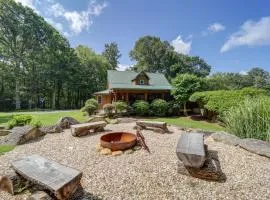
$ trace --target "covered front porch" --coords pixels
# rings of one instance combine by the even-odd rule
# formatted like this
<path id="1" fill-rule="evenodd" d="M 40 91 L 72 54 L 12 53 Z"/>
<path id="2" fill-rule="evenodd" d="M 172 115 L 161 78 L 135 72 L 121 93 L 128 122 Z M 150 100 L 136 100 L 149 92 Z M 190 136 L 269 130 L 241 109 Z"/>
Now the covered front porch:
<path id="1" fill-rule="evenodd" d="M 107 90 L 99 92 L 98 92 L 94 94 L 96 97 L 101 109 L 105 104 L 112 103 L 118 101 L 124 101 L 131 105 L 137 100 L 144 100 L 149 102 L 150 103 L 155 99 L 159 98 L 160 99 L 169 100 L 171 99 L 170 92 L 169 90 Z"/>

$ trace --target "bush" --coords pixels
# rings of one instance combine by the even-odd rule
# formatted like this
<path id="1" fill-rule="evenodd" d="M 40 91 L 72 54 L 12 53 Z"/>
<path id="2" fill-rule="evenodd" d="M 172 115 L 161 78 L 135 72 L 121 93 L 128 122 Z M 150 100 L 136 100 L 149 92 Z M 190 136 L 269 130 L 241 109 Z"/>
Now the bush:
<path id="1" fill-rule="evenodd" d="M 270 141 L 270 97 L 260 97 L 258 98 L 247 98 L 242 104 L 237 106 L 230 109 L 222 115 L 222 119 L 224 122 L 228 130 L 232 133 L 242 138 L 252 138 Z"/>
<path id="2" fill-rule="evenodd" d="M 112 104 L 105 104 L 103 107 L 105 114 L 109 117 L 113 117 L 113 111 L 115 110 L 115 106 Z"/>
<path id="3" fill-rule="evenodd" d="M 98 110 L 98 103 L 96 99 L 92 98 L 90 99 L 89 99 L 85 102 L 85 106 L 82 108 L 81 109 L 82 112 L 86 112 L 89 116 L 93 114 L 94 112 Z"/>
<path id="4" fill-rule="evenodd" d="M 32 116 L 30 115 L 13 115 L 11 119 L 12 120 L 9 120 L 8 124 L 8 128 L 11 129 L 16 126 L 23 126 L 31 123 L 32 119 Z"/>
<path id="5" fill-rule="evenodd" d="M 116 112 L 122 113 L 123 111 L 127 109 L 128 106 L 126 102 L 122 101 L 116 101 L 118 102 L 113 102 L 113 104 L 115 107 Z"/>
<path id="6" fill-rule="evenodd" d="M 200 92 L 196 92 L 191 96 L 189 100 L 193 102 L 197 102 L 200 106 L 201 108 L 205 108 L 210 111 L 214 112 L 218 114 L 222 114 L 224 112 L 229 110 L 230 108 L 242 103 L 245 99 L 246 97 L 263 96 L 267 95 L 266 91 L 262 89 L 249 88 L 245 88 L 241 90 L 224 90 L 212 91 Z"/>
<path id="7" fill-rule="evenodd" d="M 149 103 L 143 100 L 137 100 L 132 106 L 134 110 L 135 113 L 140 116 L 144 116 L 148 114 L 149 112 Z"/>
<path id="8" fill-rule="evenodd" d="M 161 99 L 155 99 L 151 104 L 151 106 L 150 107 L 153 113 L 153 115 L 157 116 L 162 117 L 166 115 L 168 110 L 168 104 L 165 100 Z"/>
<path id="9" fill-rule="evenodd" d="M 41 121 L 34 120 L 32 121 L 31 121 L 30 125 L 37 128 L 40 128 L 42 125 Z"/>
<path id="10" fill-rule="evenodd" d="M 175 101 L 170 101 L 168 104 L 168 110 L 167 112 L 169 116 L 178 116 L 180 111 L 181 105 L 179 102 Z"/>

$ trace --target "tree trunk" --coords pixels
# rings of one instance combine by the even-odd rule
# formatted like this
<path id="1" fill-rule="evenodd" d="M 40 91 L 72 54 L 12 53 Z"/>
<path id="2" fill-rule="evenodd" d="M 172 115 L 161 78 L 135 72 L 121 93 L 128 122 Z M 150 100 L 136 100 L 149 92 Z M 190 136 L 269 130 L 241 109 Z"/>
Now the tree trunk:
<path id="1" fill-rule="evenodd" d="M 16 81 L 15 96 L 16 107 L 17 111 L 19 109 L 21 109 L 20 92 L 19 89 L 19 82 L 17 79 Z"/>
<path id="2" fill-rule="evenodd" d="M 183 111 L 185 116 L 188 116 L 186 105 L 186 101 L 184 104 L 184 111 Z"/>
<path id="3" fill-rule="evenodd" d="M 57 90 L 54 88 L 52 95 L 52 109 L 55 109 L 56 107 L 56 96 Z"/>

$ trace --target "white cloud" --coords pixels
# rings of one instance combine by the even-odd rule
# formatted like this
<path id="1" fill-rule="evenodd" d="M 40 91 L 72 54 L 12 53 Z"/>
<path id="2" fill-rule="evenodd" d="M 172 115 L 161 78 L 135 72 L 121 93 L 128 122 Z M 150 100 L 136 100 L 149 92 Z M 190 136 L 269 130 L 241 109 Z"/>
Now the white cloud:
<path id="1" fill-rule="evenodd" d="M 71 30 L 74 34 L 78 34 L 84 30 L 85 28 L 87 31 L 93 22 L 93 17 L 95 16 L 99 16 L 104 8 L 107 7 L 107 3 L 97 4 L 96 1 L 91 1 L 88 6 L 88 10 L 79 12 L 77 11 L 69 11 L 64 8 L 61 4 L 57 3 L 53 4 L 50 8 L 49 10 L 54 17 L 61 17 L 65 19 L 68 23 Z"/>
<path id="2" fill-rule="evenodd" d="M 188 41 L 184 41 L 180 35 L 178 37 L 171 41 L 171 45 L 173 46 L 175 51 L 179 53 L 186 54 L 186 55 L 190 53 L 191 49 L 192 41 L 189 39 L 192 37 L 188 37 Z"/>
<path id="3" fill-rule="evenodd" d="M 248 73 L 248 71 L 244 70 L 242 70 L 238 73 L 242 75 L 247 75 Z"/>
<path id="4" fill-rule="evenodd" d="M 270 45 L 270 17 L 264 17 L 259 20 L 259 21 L 255 22 L 250 20 L 246 21 L 242 26 L 241 24 L 240 30 L 230 36 L 229 38 L 222 47 L 220 51 L 225 52 L 230 50 L 238 46 L 245 46 L 243 45 L 251 46 Z"/>
<path id="5" fill-rule="evenodd" d="M 122 71 L 124 71 L 133 65 L 122 64 L 118 64 L 118 66 L 117 70 Z"/>
<path id="6" fill-rule="evenodd" d="M 208 31 L 210 32 L 214 32 L 213 33 L 222 31 L 226 29 L 226 27 L 220 23 L 215 23 L 211 24 L 208 28 Z"/>
<path id="7" fill-rule="evenodd" d="M 93 23 L 94 17 L 98 16 L 102 13 L 103 9 L 107 7 L 107 3 L 94 0 L 90 0 L 86 10 L 79 11 L 75 10 L 69 10 L 65 9 L 63 5 L 59 3 L 54 0 L 16 0 L 14 1 L 22 3 L 22 5 L 27 6 L 33 9 L 37 13 L 43 16 L 46 20 L 48 22 L 61 32 L 66 36 L 76 35 L 80 33 L 84 30 L 88 30 L 92 23 Z M 64 29 L 68 27 L 69 31 Z"/>

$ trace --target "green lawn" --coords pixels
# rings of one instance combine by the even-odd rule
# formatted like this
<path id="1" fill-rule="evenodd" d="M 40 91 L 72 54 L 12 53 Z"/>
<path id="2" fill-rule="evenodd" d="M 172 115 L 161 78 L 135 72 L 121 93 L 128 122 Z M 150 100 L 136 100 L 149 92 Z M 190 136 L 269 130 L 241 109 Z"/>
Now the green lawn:
<path id="1" fill-rule="evenodd" d="M 156 121 L 161 121 L 169 123 L 167 124 L 175 125 L 186 128 L 192 128 L 205 130 L 210 131 L 221 131 L 225 130 L 225 128 L 216 123 L 211 123 L 206 121 L 198 120 L 194 120 L 188 117 L 177 117 L 173 118 L 160 118 L 150 119 Z"/>
<path id="2" fill-rule="evenodd" d="M 9 113 L 0 112 L 0 126 L 2 125 L 6 125 L 8 121 L 14 113 L 15 114 L 23 114 L 32 115 L 34 120 L 36 120 L 41 121 L 42 125 L 53 125 L 61 118 L 59 117 L 69 116 L 74 118 L 81 122 L 83 122 L 87 120 L 87 117 L 82 114 L 83 113 L 78 110 L 73 110 L 75 111 L 53 111 L 47 112 L 49 111 L 44 112 L 40 111 L 41 112 L 7 112 Z"/>
<path id="3" fill-rule="evenodd" d="M 16 147 L 15 146 L 7 145 L 3 145 L 1 146 L 0 144 L 0 155 L 4 154 L 4 153 L 12 150 Z"/>

